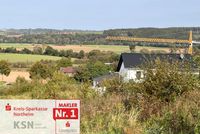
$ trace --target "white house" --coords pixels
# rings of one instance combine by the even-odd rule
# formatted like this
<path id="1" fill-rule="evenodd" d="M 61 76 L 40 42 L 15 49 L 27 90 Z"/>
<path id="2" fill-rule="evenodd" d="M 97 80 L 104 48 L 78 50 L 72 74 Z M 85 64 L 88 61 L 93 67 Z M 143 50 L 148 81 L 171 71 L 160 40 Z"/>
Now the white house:
<path id="1" fill-rule="evenodd" d="M 140 69 L 141 64 L 142 65 L 144 65 L 145 62 L 154 60 L 158 58 L 161 60 L 168 60 L 169 62 L 172 61 L 190 61 L 192 60 L 192 56 L 188 54 L 184 55 L 176 54 L 150 54 L 132 53 L 122 53 L 120 57 L 120 59 L 118 65 L 117 72 L 118 70 L 119 74 L 124 81 L 125 82 L 127 82 L 131 80 L 138 82 L 136 81 L 141 81 L 144 77 L 143 72 L 144 71 Z"/>

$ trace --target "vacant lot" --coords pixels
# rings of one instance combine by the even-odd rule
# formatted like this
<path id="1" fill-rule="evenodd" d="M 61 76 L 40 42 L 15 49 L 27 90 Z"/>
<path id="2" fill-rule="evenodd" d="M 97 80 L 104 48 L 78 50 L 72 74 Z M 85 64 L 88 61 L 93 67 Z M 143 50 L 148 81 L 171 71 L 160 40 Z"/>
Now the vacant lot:
<path id="1" fill-rule="evenodd" d="M 30 62 L 34 62 L 39 61 L 43 59 L 44 60 L 57 60 L 61 59 L 61 57 L 51 56 L 36 55 L 24 54 L 14 54 L 0 53 L 0 60 L 5 60 L 12 63 L 21 62 L 26 62 L 26 63 Z"/>

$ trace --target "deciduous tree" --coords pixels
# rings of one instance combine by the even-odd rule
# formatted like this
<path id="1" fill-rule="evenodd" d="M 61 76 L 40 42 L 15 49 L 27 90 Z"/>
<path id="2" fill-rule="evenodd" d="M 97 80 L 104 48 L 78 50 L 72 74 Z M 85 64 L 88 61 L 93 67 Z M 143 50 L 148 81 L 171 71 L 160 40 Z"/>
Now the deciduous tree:
<path id="1" fill-rule="evenodd" d="M 3 60 L 1 60 L 0 63 L 0 73 L 2 76 L 2 82 L 3 80 L 3 75 L 9 76 L 8 75 L 10 74 L 11 70 L 7 61 Z"/>
<path id="2" fill-rule="evenodd" d="M 30 77 L 32 78 L 36 77 L 37 78 L 41 78 L 46 79 L 47 78 L 51 78 L 53 74 L 53 72 L 50 67 L 46 64 L 44 64 L 40 62 L 37 62 L 31 67 L 29 73 L 30 71 Z"/>

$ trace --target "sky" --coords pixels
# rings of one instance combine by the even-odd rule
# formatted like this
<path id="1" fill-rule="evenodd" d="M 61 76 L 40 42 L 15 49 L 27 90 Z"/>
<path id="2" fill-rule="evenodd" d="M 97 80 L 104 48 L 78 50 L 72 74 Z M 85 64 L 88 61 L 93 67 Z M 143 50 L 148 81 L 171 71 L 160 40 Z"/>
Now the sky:
<path id="1" fill-rule="evenodd" d="M 63 29 L 71 29 L 94 30 L 102 30 L 120 28 L 128 28 L 151 27 L 187 27 L 200 26 L 200 0 L 0 0 L 0 29 L 9 28 L 15 28 L 19 29 L 24 28 L 40 28 Z"/>

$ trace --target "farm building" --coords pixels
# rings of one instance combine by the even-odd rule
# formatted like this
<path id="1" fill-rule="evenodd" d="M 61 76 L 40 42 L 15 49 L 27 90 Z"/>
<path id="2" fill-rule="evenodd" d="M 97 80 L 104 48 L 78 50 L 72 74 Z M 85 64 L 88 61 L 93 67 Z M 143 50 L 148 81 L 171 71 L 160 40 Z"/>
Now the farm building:
<path id="1" fill-rule="evenodd" d="M 77 70 L 73 67 L 62 67 L 60 68 L 60 72 L 61 72 L 69 76 L 69 77 L 73 77 L 75 75 L 76 71 Z"/>

